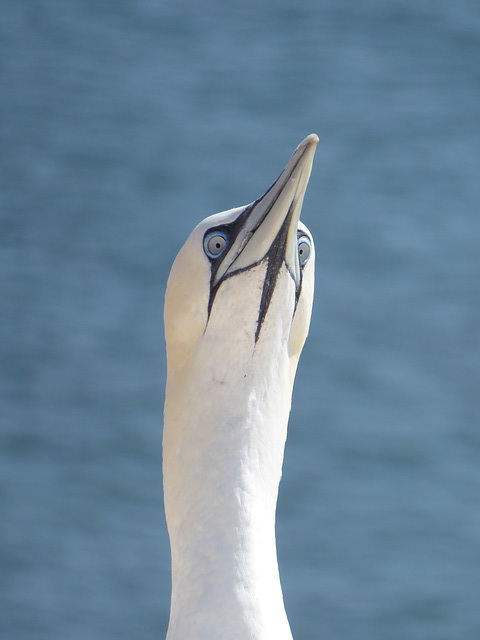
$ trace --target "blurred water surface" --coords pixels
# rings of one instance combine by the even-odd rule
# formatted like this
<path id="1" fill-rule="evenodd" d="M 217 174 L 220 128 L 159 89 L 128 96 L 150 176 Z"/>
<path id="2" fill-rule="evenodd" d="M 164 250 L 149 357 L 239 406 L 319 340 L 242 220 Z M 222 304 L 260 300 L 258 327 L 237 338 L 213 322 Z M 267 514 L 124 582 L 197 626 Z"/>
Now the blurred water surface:
<path id="1" fill-rule="evenodd" d="M 61 0 L 0 0 L 0 241 L 1 295 L 0 512 L 0 630 L 7 639 L 163 638 L 169 617 L 169 549 L 163 517 L 160 458 L 165 365 L 162 322 L 163 293 L 170 264 L 190 229 L 206 215 L 251 201 L 267 190 L 303 136 L 315 131 L 321 138 L 302 217 L 316 236 L 318 276 L 312 327 L 297 376 L 277 518 L 278 551 L 287 610 L 296 640 L 318 639 L 449 640 L 480 637 L 480 179 L 480 5 L 475 1 L 388 0 L 273 2 Z"/>

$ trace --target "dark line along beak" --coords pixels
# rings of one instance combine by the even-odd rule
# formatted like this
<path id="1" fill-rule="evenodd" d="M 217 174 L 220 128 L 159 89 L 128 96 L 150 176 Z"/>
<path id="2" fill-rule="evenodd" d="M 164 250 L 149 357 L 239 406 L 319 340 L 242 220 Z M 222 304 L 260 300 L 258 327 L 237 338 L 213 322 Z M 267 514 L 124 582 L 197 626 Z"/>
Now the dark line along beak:
<path id="1" fill-rule="evenodd" d="M 279 271 L 284 261 L 295 283 L 296 296 L 295 307 L 301 291 L 301 273 L 298 255 L 297 240 L 297 229 L 304 196 L 309 179 L 318 138 L 315 134 L 311 134 L 299 144 L 279 178 L 261 198 L 244 208 L 234 222 L 229 225 L 233 240 L 227 252 L 221 261 L 217 262 L 212 270 L 210 297 L 208 311 L 210 313 L 216 293 L 223 279 L 249 268 L 265 259 L 267 266 L 260 305 L 255 338 L 256 343 L 274 291 Z"/>
<path id="2" fill-rule="evenodd" d="M 300 282 L 300 270 L 297 249 L 297 228 L 304 196 L 310 175 L 315 151 L 318 140 L 317 135 L 311 134 L 299 144 L 279 178 L 261 198 L 245 208 L 236 221 L 234 226 L 238 228 L 237 234 L 233 243 L 216 270 L 212 282 L 213 287 L 219 284 L 220 280 L 236 271 L 245 269 L 259 262 L 265 258 L 288 217 L 284 257 L 287 266 L 298 289 Z"/>

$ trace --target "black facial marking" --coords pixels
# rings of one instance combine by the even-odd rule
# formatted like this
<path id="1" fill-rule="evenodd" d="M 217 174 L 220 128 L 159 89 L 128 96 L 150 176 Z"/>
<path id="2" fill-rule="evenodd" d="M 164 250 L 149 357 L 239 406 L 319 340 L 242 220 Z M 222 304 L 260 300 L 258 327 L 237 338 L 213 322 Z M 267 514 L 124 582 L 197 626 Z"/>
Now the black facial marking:
<path id="1" fill-rule="evenodd" d="M 277 179 L 262 197 L 246 207 L 233 222 L 215 227 L 220 231 L 224 231 L 228 238 L 226 250 L 217 258 L 209 258 L 211 266 L 210 292 L 208 305 L 207 326 L 214 300 L 220 286 L 225 279 L 254 267 L 265 260 L 267 264 L 255 336 L 255 345 L 258 340 L 263 322 L 266 316 L 274 291 L 280 269 L 285 260 L 285 251 L 289 227 L 295 204 L 292 202 L 288 213 L 278 233 L 266 255 L 259 261 L 244 268 L 225 275 L 215 284 L 216 274 L 225 257 L 229 255 L 229 250 L 253 209 L 267 196 L 278 181 Z M 275 196 L 267 210 L 251 231 L 238 255 L 240 255 L 250 238 L 261 225 L 280 196 L 283 186 Z M 300 282 L 296 289 L 294 314 L 300 296 L 302 280 L 302 269 L 300 269 Z M 285 185 L 289 181 L 292 174 L 306 150 L 304 149 L 296 164 L 285 178 Z"/>
<path id="2" fill-rule="evenodd" d="M 280 270 L 285 261 L 285 251 L 290 223 L 294 208 L 293 202 L 289 211 L 267 253 L 261 260 L 246 267 L 235 271 L 222 277 L 217 284 L 213 284 L 221 259 L 216 260 L 210 257 L 211 267 L 211 280 L 207 325 L 216 294 L 224 280 L 254 267 L 262 262 L 266 262 L 266 269 L 258 315 L 255 336 L 255 344 L 256 344 L 274 292 Z M 229 239 L 227 244 L 231 246 L 243 223 L 244 218 L 248 215 L 255 203 L 252 203 L 233 223 L 216 227 L 220 230 L 225 231 Z M 302 269 L 300 269 L 300 281 L 295 293 L 295 301 L 294 314 L 296 309 L 301 291 L 302 279 Z M 301 237 L 301 233 L 297 231 L 297 237 Z"/>
<path id="3" fill-rule="evenodd" d="M 244 224 L 245 219 L 247 218 L 256 203 L 252 203 L 251 205 L 246 207 L 242 213 L 231 223 L 219 226 L 215 228 L 225 232 L 228 238 L 226 250 L 223 253 L 218 259 L 213 258 L 209 258 L 211 266 L 210 292 L 208 306 L 208 318 L 209 318 L 215 297 L 219 287 L 224 279 L 222 277 L 216 285 L 214 283 L 217 272 L 222 262 L 223 258 L 227 255 L 230 248 Z"/>
<path id="4" fill-rule="evenodd" d="M 272 298 L 277 282 L 278 274 L 285 258 L 285 246 L 287 242 L 288 226 L 290 222 L 290 212 L 282 225 L 265 258 L 267 262 L 267 269 L 263 283 L 262 298 L 260 301 L 260 307 L 258 311 L 257 326 L 255 333 L 255 344 L 256 344 Z"/>
<path id="5" fill-rule="evenodd" d="M 259 311 L 255 336 L 255 344 L 258 340 L 263 322 L 267 314 L 268 310 L 275 288 L 279 272 L 285 260 L 285 251 L 288 232 L 293 211 L 293 202 L 284 221 L 265 258 L 267 265 Z M 295 309 L 297 304 L 300 290 L 296 294 Z"/>

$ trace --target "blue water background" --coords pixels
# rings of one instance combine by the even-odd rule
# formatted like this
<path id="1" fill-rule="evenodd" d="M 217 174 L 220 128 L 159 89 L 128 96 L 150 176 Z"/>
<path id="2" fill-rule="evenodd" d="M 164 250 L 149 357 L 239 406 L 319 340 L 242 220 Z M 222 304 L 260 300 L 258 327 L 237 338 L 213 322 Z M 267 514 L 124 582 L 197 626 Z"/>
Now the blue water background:
<path id="1" fill-rule="evenodd" d="M 296 640 L 451 640 L 480 638 L 480 4 L 475 0 L 308 0 L 302 1 L 0 0 L 0 383 L 0 636 L 9 640 L 153 639 L 165 636 L 169 604 L 169 550 L 163 514 L 160 457 L 165 363 L 162 320 L 163 293 L 171 261 L 192 227 L 207 214 L 248 203 L 262 194 L 278 175 L 298 142 L 313 131 L 321 137 L 302 217 L 316 237 L 317 287 L 311 330 L 297 376 L 277 518 L 278 551 L 286 606 Z"/>

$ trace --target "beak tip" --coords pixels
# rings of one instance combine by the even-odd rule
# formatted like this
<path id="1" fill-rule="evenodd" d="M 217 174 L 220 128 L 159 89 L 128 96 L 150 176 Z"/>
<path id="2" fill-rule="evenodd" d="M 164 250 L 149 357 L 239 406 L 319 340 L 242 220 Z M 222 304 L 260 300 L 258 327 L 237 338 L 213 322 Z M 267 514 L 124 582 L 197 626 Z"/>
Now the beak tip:
<path id="1" fill-rule="evenodd" d="M 297 147 L 292 157 L 290 163 L 293 160 L 298 162 L 298 159 L 303 156 L 310 157 L 310 169 L 313 162 L 313 159 L 319 139 L 319 137 L 313 133 L 304 138 Z"/>
<path id="2" fill-rule="evenodd" d="M 318 135 L 314 133 L 313 133 L 309 135 L 300 143 L 299 147 L 305 147 L 303 148 L 313 147 L 313 149 L 318 145 L 319 139 Z"/>

